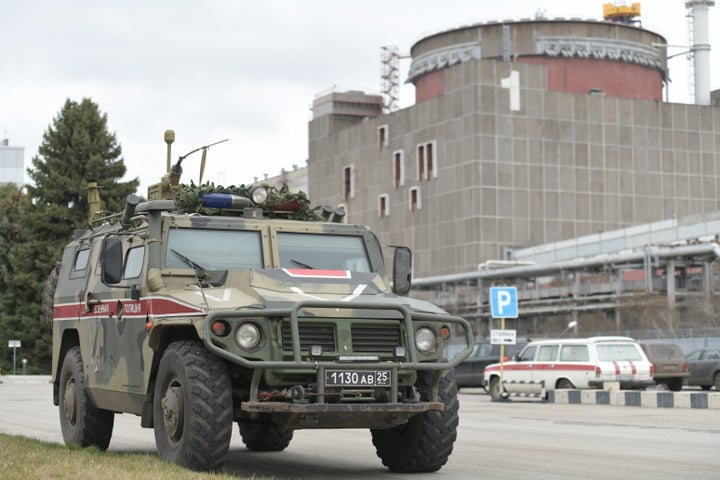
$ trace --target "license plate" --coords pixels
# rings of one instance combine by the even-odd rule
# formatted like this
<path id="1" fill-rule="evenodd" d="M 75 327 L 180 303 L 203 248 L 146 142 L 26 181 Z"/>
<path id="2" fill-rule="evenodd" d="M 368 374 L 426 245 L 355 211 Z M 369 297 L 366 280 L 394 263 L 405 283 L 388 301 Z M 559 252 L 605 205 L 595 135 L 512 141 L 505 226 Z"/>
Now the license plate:
<path id="1" fill-rule="evenodd" d="M 325 386 L 331 386 L 354 387 L 360 387 L 391 386 L 391 380 L 390 371 L 384 370 L 329 370 L 325 372 Z"/>

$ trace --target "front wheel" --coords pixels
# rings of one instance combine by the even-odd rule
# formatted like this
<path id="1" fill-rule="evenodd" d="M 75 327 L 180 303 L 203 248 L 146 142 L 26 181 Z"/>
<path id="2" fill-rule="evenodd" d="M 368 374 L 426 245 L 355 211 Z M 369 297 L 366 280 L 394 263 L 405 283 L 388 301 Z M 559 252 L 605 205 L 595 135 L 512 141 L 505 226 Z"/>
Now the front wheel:
<path id="1" fill-rule="evenodd" d="M 403 473 L 430 472 L 437 471 L 447 462 L 457 436 L 459 402 L 457 398 L 457 388 L 452 368 L 444 373 L 441 379 L 438 392 L 439 399 L 444 405 L 444 411 L 427 411 L 413 416 L 407 424 L 388 429 L 371 429 L 372 439 L 377 454 L 384 465 L 394 472 Z M 418 375 L 417 387 L 423 400 L 429 401 L 433 372 L 421 371 Z"/>
<path id="2" fill-rule="evenodd" d="M 101 450 L 107 450 L 111 439 L 114 422 L 114 412 L 97 408 L 92 402 L 86 388 L 82 358 L 80 348 L 76 346 L 70 349 L 64 358 L 59 379 L 59 413 L 62 435 L 66 445 L 77 445 L 83 447 L 95 447 Z"/>
<path id="3" fill-rule="evenodd" d="M 231 384 L 225 363 L 207 350 L 201 342 L 187 340 L 174 342 L 165 350 L 159 365 L 153 400 L 154 430 L 158 454 L 162 459 L 193 470 L 217 471 L 223 466 L 229 449 L 233 420 L 233 410 Z"/>
<path id="4" fill-rule="evenodd" d="M 504 390 L 503 389 L 499 377 L 492 377 L 489 387 L 489 392 L 492 400 L 498 400 L 503 399 Z"/>

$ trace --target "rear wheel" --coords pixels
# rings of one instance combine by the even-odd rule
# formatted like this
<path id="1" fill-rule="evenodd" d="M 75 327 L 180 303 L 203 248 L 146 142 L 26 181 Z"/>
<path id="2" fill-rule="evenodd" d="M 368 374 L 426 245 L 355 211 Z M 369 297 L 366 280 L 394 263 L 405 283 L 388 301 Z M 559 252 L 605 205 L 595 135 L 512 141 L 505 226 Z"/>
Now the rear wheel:
<path id="1" fill-rule="evenodd" d="M 675 379 L 671 379 L 666 382 L 666 384 L 669 390 L 674 391 L 680 391 L 682 388 L 682 378 L 677 378 Z"/>
<path id="2" fill-rule="evenodd" d="M 439 385 L 438 396 L 445 407 L 443 411 L 427 411 L 413 416 L 407 424 L 389 429 L 371 429 L 372 439 L 378 456 L 384 465 L 394 472 L 402 473 L 429 472 L 437 471 L 447 462 L 457 436 L 459 402 L 457 398 L 457 388 L 454 377 L 454 373 L 452 369 L 443 374 Z M 416 385 L 424 401 L 429 401 L 433 372 L 420 371 Z"/>
<path id="3" fill-rule="evenodd" d="M 575 388 L 573 384 L 569 379 L 566 379 L 562 378 L 564 379 L 559 379 L 556 386 L 556 389 L 573 389 Z"/>
<path id="4" fill-rule="evenodd" d="M 86 389 L 82 358 L 80 348 L 76 346 L 70 349 L 65 356 L 63 362 L 59 379 L 59 414 L 62 434 L 64 441 L 67 445 L 77 445 L 83 447 L 95 447 L 101 450 L 107 450 L 111 439 L 114 422 L 114 412 L 97 408 L 92 402 Z"/>
<path id="5" fill-rule="evenodd" d="M 163 459 L 190 469 L 216 471 L 222 467 L 226 459 L 231 438 L 233 409 L 231 386 L 225 363 L 205 349 L 201 342 L 188 340 L 171 343 L 164 353 L 159 365 L 153 400 L 154 430 L 158 454 Z"/>
<path id="6" fill-rule="evenodd" d="M 714 385 L 716 389 L 716 390 L 720 390 L 720 372 L 716 372 L 714 376 L 713 386 Z"/>
<path id="7" fill-rule="evenodd" d="M 293 436 L 293 430 L 286 429 L 272 424 L 262 424 L 243 422 L 238 422 L 239 430 L 243 441 L 247 448 L 254 451 L 281 451 L 287 448 Z"/>

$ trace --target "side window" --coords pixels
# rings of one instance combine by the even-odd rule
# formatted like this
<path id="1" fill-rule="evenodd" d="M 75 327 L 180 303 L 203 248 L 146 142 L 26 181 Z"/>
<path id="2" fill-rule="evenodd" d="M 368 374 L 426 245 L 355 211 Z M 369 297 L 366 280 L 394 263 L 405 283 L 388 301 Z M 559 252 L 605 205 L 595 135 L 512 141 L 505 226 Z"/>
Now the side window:
<path id="1" fill-rule="evenodd" d="M 714 351 L 706 351 L 702 358 L 705 360 L 715 360 L 720 359 L 720 354 Z"/>
<path id="2" fill-rule="evenodd" d="M 132 279 L 137 278 L 141 275 L 144 258 L 145 248 L 144 246 L 139 246 L 128 250 L 125 262 L 123 277 L 123 279 Z"/>
<path id="3" fill-rule="evenodd" d="M 519 356 L 519 361 L 531 361 L 534 359 L 537 348 L 537 346 L 533 345 L 534 346 L 529 346 L 524 350 L 523 351 Z"/>
<path id="4" fill-rule="evenodd" d="M 565 362 L 583 362 L 589 360 L 588 347 L 585 345 L 566 345 L 562 347 L 559 360 Z"/>
<path id="5" fill-rule="evenodd" d="M 688 355 L 687 358 L 688 361 L 695 361 L 699 360 L 700 356 L 702 352 L 701 351 L 697 351 Z"/>
<path id="6" fill-rule="evenodd" d="M 88 264 L 90 248 L 86 248 L 76 252 L 75 261 L 73 267 L 73 271 L 85 270 Z"/>
<path id="7" fill-rule="evenodd" d="M 539 349 L 537 361 L 543 361 L 548 362 L 555 361 L 557 358 L 559 347 L 558 345 L 542 345 Z"/>

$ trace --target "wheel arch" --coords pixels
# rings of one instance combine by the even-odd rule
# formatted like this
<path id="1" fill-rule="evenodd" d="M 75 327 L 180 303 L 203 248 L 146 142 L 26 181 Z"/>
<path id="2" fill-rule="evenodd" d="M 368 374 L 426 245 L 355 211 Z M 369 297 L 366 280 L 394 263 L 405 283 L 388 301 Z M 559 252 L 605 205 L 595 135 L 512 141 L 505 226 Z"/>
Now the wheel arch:
<path id="1" fill-rule="evenodd" d="M 80 343 L 78 331 L 74 329 L 67 329 L 63 331 L 60 346 L 58 352 L 57 365 L 56 363 L 54 374 L 55 381 L 53 383 L 53 400 L 55 406 L 59 405 L 59 391 L 60 373 L 64 359 L 70 349 L 76 346 L 80 347 Z"/>
<path id="2" fill-rule="evenodd" d="M 154 352 L 152 364 L 141 415 L 141 426 L 144 428 L 153 428 L 154 424 L 153 411 L 153 398 L 156 380 L 160 362 L 165 351 L 170 343 L 180 340 L 200 340 L 194 325 L 159 325 L 153 329 L 150 336 L 149 343 Z"/>

